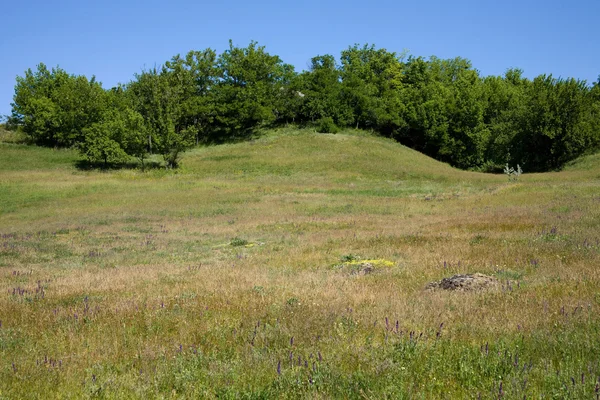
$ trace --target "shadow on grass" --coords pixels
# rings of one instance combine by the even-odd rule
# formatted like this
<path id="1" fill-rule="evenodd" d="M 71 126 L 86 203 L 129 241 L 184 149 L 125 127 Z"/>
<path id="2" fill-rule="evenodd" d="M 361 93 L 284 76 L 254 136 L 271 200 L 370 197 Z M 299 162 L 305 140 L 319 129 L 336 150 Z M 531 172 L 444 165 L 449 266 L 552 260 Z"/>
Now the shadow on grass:
<path id="1" fill-rule="evenodd" d="M 247 128 L 241 128 L 233 129 L 222 127 L 217 127 L 208 133 L 200 140 L 200 144 L 208 146 L 230 143 L 239 143 L 254 139 L 260 135 L 260 129 L 255 127 Z"/>
<path id="2" fill-rule="evenodd" d="M 138 161 L 134 161 L 123 163 L 113 163 L 95 162 L 91 162 L 87 160 L 77 160 L 75 163 L 76 168 L 83 170 L 103 170 L 107 171 L 112 170 L 123 170 L 127 169 L 136 170 L 156 170 L 165 168 L 162 162 L 154 161 L 146 161 L 143 165 Z"/>

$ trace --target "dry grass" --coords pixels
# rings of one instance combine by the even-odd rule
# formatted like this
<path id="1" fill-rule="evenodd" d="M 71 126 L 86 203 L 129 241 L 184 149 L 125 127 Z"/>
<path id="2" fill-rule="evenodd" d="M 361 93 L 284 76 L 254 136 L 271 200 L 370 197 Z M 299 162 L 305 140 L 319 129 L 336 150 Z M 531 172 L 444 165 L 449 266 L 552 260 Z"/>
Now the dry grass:
<path id="1" fill-rule="evenodd" d="M 298 397 L 437 398 L 550 396 L 592 399 L 600 369 L 598 325 L 600 240 L 600 164 L 589 158 L 561 173 L 525 175 L 515 184 L 504 178 L 455 170 L 390 141 L 350 131 L 340 135 L 317 135 L 302 131 L 274 131 L 253 142 L 198 149 L 186 154 L 181 171 L 79 171 L 73 167 L 73 153 L 0 143 L 0 310 L 0 398 L 51 397 Z M 503 290 L 484 293 L 423 292 L 426 283 L 452 274 L 473 272 L 495 275 L 503 282 Z M 334 267 L 350 254 L 365 258 L 390 260 L 395 264 L 364 276 L 352 275 Z"/>

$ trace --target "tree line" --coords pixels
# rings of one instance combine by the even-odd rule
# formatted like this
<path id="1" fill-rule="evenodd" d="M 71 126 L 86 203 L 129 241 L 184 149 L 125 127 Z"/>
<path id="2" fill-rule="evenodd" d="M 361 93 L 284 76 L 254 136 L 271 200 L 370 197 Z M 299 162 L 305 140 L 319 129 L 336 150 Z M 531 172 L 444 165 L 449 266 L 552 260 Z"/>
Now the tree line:
<path id="1" fill-rule="evenodd" d="M 58 67 L 49 70 L 43 63 L 17 78 L 9 126 L 17 126 L 36 144 L 48 146 L 76 147 L 87 160 L 94 163 L 122 163 L 135 156 L 143 165 L 149 154 L 161 154 L 167 167 L 177 167 L 181 153 L 194 145 L 244 139 L 260 128 L 290 123 L 314 126 L 319 132 L 334 133 L 345 127 L 371 130 L 457 167 L 499 172 L 505 164 L 520 165 L 528 171 L 544 171 L 556 169 L 580 155 L 600 149 L 600 79 L 591 85 L 581 80 L 541 75 L 533 79 L 525 78 L 521 69 L 510 69 L 502 76 L 483 76 L 464 58 L 443 59 L 408 56 L 367 45 L 354 45 L 341 52 L 339 60 L 330 54 L 311 58 L 310 68 L 300 73 L 254 41 L 246 47 L 234 46 L 230 40 L 229 48 L 220 54 L 210 49 L 175 56 L 161 66 L 142 71 L 128 83 L 106 90 L 95 79 L 70 74 Z"/>

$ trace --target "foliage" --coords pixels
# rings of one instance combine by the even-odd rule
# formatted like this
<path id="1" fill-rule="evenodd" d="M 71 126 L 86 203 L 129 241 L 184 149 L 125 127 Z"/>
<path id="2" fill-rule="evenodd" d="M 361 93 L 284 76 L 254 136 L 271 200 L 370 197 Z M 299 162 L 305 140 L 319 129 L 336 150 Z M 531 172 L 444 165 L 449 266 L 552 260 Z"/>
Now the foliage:
<path id="1" fill-rule="evenodd" d="M 519 121 L 519 129 L 514 140 L 514 157 L 531 170 L 540 171 L 556 169 L 592 148 L 596 147 L 600 143 L 598 114 L 594 115 L 597 108 L 589 89 L 585 82 L 572 79 L 556 79 L 551 76 L 541 75 L 528 84 L 525 91 L 527 100 Z"/>
<path id="2" fill-rule="evenodd" d="M 342 87 L 340 79 L 340 73 L 336 65 L 335 59 L 332 55 L 316 56 L 311 59 L 310 70 L 301 74 L 301 92 L 305 95 L 299 116 L 301 120 L 314 122 L 322 118 L 331 118 L 336 125 L 345 126 L 351 121 L 351 109 L 342 101 Z"/>
<path id="3" fill-rule="evenodd" d="M 249 242 L 245 239 L 237 237 L 231 238 L 230 245 L 236 247 L 241 246 L 245 246 L 249 244 Z"/>
<path id="4" fill-rule="evenodd" d="M 143 161 L 147 154 L 160 153 L 167 167 L 177 167 L 182 153 L 195 145 L 248 139 L 262 128 L 291 123 L 316 126 L 319 132 L 332 132 L 349 127 L 368 130 L 399 141 L 403 144 L 459 168 L 501 173 L 505 164 L 520 165 L 532 172 L 559 169 L 571 160 L 600 148 L 600 81 L 590 85 L 584 81 L 541 75 L 531 80 L 524 77 L 521 69 L 510 69 L 502 76 L 482 77 L 469 60 L 459 57 L 448 59 L 415 57 L 391 52 L 368 44 L 351 46 L 341 52 L 339 62 L 330 54 L 312 57 L 308 70 L 300 73 L 254 41 L 245 47 L 235 46 L 231 40 L 227 49 L 219 55 L 211 49 L 189 51 L 184 57 L 178 54 L 162 65 L 135 75 L 135 79 L 125 85 L 105 91 L 94 78 L 71 75 L 58 67 L 49 70 L 42 64 L 17 78 L 12 114 L 7 122 L 9 126 L 18 126 L 32 141 L 45 146 L 80 147 L 85 158 L 104 162 L 122 160 L 125 155 L 134 156 Z M 131 112 L 137 113 L 144 120 L 136 122 Z"/>
<path id="5" fill-rule="evenodd" d="M 317 132 L 322 133 L 338 133 L 340 129 L 336 126 L 333 120 L 333 118 L 329 117 L 323 117 L 316 122 L 317 128 Z"/>
<path id="6" fill-rule="evenodd" d="M 352 123 L 357 128 L 375 129 L 383 133 L 393 131 L 404 125 L 400 115 L 402 108 L 396 94 L 401 85 L 403 64 L 402 60 L 404 55 L 399 56 L 384 49 L 376 49 L 374 45 L 365 45 L 361 47 L 354 45 L 341 53 L 341 61 L 342 97 L 345 103 L 351 108 L 354 121 Z"/>
<path id="7" fill-rule="evenodd" d="M 85 130 L 85 139 L 80 145 L 80 152 L 87 160 L 93 163 L 103 162 L 106 167 L 109 164 L 117 164 L 125 162 L 128 157 L 118 142 L 111 137 L 112 133 L 110 130 L 112 123 L 98 123 L 93 125 Z"/>
<path id="8" fill-rule="evenodd" d="M 180 120 L 182 113 L 182 108 L 185 104 L 185 97 L 184 86 L 174 79 L 169 71 L 164 67 L 161 72 L 155 68 L 136 75 L 137 80 L 130 84 L 128 89 L 133 95 L 134 108 L 143 116 L 149 130 L 148 141 L 149 151 L 161 154 L 168 168 L 177 168 L 181 152 L 193 145 L 197 134 L 197 126 L 188 126 L 180 124 Z"/>
<path id="9" fill-rule="evenodd" d="M 177 102 L 176 121 L 177 126 L 195 133 L 195 144 L 206 140 L 210 134 L 210 130 L 215 121 L 216 107 L 213 90 L 218 80 L 217 56 L 214 50 L 206 49 L 202 51 L 189 51 L 184 58 L 177 54 L 171 60 L 166 62 L 163 71 L 166 76 L 170 86 L 178 88 L 179 93 Z"/>
<path id="10" fill-rule="evenodd" d="M 215 88 L 217 110 L 214 128 L 226 139 L 246 136 L 258 127 L 270 125 L 275 121 L 280 113 L 282 118 L 286 113 L 281 111 L 292 94 L 286 88 L 285 83 L 289 84 L 293 74 L 293 68 L 289 65 L 284 64 L 278 56 L 271 55 L 265 51 L 264 46 L 259 46 L 256 42 L 252 42 L 245 48 L 237 47 L 230 41 L 229 48 L 220 55 L 217 61 L 219 80 Z"/>
<path id="11" fill-rule="evenodd" d="M 143 119 L 140 114 L 128 108 L 120 110 L 113 109 L 106 112 L 103 116 L 101 121 L 92 125 L 88 128 L 84 128 L 83 132 L 85 139 L 79 146 L 80 153 L 89 161 L 93 163 L 103 162 L 106 167 L 109 164 L 117 164 L 126 162 L 130 156 L 136 156 L 143 164 L 147 154 L 146 145 L 146 129 Z"/>
<path id="12" fill-rule="evenodd" d="M 72 146 L 84 140 L 83 129 L 100 120 L 101 115 L 106 106 L 106 98 L 104 90 L 94 77 L 90 80 L 83 76 L 70 75 L 65 71 L 58 67 L 48 70 L 44 64 L 40 63 L 34 73 L 31 69 L 26 71 L 24 77 L 17 77 L 10 124 L 22 126 L 24 132 L 37 143 L 50 146 Z"/>

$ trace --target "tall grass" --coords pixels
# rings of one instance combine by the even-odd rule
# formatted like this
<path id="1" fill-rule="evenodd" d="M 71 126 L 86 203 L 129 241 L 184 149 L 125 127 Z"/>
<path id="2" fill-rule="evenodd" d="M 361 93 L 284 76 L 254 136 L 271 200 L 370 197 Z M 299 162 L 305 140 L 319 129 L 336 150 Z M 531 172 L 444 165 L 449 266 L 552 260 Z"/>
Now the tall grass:
<path id="1" fill-rule="evenodd" d="M 202 148 L 186 153 L 180 171 L 147 170 L 80 170 L 75 167 L 76 153 L 0 143 L 0 398 L 158 398 L 300 398 L 596 398 L 600 373 L 599 288 L 600 234 L 599 164 L 590 157 L 560 173 L 522 175 L 517 183 L 503 177 L 456 170 L 393 142 L 349 130 L 332 136 L 289 129 L 269 132 L 251 142 Z M 480 272 L 496 276 L 503 283 L 501 290 L 476 293 L 424 292 L 426 283 L 455 273 Z M 353 258 L 386 260 L 369 275 L 352 274 L 336 265 Z"/>

